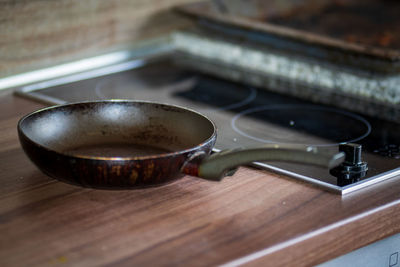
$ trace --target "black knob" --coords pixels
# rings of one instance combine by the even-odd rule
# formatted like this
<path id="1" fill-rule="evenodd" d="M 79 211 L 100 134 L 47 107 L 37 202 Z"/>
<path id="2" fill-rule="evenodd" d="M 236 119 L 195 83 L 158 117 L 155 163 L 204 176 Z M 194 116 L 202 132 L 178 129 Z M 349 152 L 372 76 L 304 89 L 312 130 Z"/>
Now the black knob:
<path id="1" fill-rule="evenodd" d="M 362 162 L 361 157 L 362 146 L 358 144 L 350 143 L 348 144 L 340 144 L 339 147 L 339 151 L 344 152 L 345 154 L 345 158 L 344 162 L 351 165 L 356 165 L 361 163 Z"/>
<path id="2" fill-rule="evenodd" d="M 363 162 L 361 157 L 362 147 L 361 145 L 352 143 L 344 144 L 339 145 L 339 151 L 340 151 L 345 153 L 345 159 L 343 163 L 330 171 L 332 175 L 338 178 L 338 184 L 342 185 L 357 181 L 366 175 L 368 168 L 367 162 Z"/>

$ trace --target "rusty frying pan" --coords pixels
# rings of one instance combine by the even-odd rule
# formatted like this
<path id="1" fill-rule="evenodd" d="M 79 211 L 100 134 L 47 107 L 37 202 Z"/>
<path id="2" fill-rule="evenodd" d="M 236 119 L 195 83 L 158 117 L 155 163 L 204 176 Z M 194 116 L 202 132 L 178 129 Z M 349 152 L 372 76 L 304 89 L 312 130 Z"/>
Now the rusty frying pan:
<path id="1" fill-rule="evenodd" d="M 272 145 L 251 149 L 239 149 L 221 152 L 209 155 L 214 145 L 217 135 L 214 123 L 202 115 L 194 111 L 180 107 L 156 103 L 121 100 L 86 102 L 63 105 L 47 108 L 28 114 L 18 122 L 18 131 L 20 142 L 25 152 L 38 168 L 50 176 L 62 181 L 83 186 L 99 188 L 130 188 L 156 185 L 168 182 L 184 174 L 189 174 L 211 180 L 219 180 L 227 174 L 232 174 L 237 166 L 255 161 L 263 161 L 274 160 L 319 165 L 331 168 L 343 162 L 344 155 L 340 153 L 332 155 L 319 150 L 314 147 L 287 145 Z"/>

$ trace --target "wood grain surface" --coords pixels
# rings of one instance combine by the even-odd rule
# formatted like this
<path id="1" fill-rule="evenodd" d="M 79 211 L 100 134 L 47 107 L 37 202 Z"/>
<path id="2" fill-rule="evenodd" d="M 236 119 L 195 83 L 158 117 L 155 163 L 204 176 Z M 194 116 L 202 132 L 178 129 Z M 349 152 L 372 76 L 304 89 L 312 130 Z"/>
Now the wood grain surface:
<path id="1" fill-rule="evenodd" d="M 219 182 L 211 182 L 187 176 L 164 186 L 138 190 L 96 190 L 69 185 L 55 180 L 41 173 L 27 158 L 20 147 L 17 138 L 16 125 L 20 116 L 44 106 L 33 102 L 3 93 L 0 97 L 0 180 L 0 266 L 213 266 L 227 263 L 260 266 L 308 266 L 323 262 L 400 231 L 400 179 L 395 179 L 371 188 L 342 197 L 270 172 L 243 167 L 232 177 Z"/>
<path id="2" fill-rule="evenodd" d="M 91 0 L 84 1 L 74 0 L 65 0 L 45 1 L 41 0 L 25 1 L 1 0 L 0 5 L 0 78 L 19 73 L 56 65 L 133 46 L 140 41 L 166 34 L 178 28 L 188 25 L 187 21 L 182 19 L 170 10 L 172 6 L 195 0 L 117 0 L 113 1 Z"/>

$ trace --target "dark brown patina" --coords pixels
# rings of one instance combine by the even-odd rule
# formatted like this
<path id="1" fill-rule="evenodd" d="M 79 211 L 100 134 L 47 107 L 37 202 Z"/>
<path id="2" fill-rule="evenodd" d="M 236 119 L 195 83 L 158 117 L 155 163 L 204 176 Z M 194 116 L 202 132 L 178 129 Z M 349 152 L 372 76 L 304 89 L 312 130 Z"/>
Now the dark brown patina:
<path id="1" fill-rule="evenodd" d="M 179 177 L 182 165 L 191 155 L 198 151 L 202 151 L 209 154 L 215 142 L 216 134 L 214 124 L 203 116 L 195 112 L 181 108 L 159 104 L 129 101 L 100 101 L 94 102 L 80 103 L 45 109 L 26 116 L 19 121 L 18 131 L 21 145 L 28 156 L 43 172 L 62 181 L 83 186 L 99 188 L 123 188 L 142 187 L 166 183 Z"/>

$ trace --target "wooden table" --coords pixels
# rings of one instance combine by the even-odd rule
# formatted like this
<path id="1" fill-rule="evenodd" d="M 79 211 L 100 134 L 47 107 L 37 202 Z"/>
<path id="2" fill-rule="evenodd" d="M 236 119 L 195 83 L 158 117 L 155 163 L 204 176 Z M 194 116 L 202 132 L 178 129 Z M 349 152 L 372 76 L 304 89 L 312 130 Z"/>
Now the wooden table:
<path id="1" fill-rule="evenodd" d="M 41 173 L 24 154 L 18 142 L 16 128 L 17 121 L 23 115 L 44 106 L 32 101 L 13 96 L 8 92 L 2 92 L 0 98 L 0 173 L 0 266 L 96 266 L 101 265 L 124 266 L 208 266 L 228 263 L 267 266 L 306 266 L 321 263 L 388 236 L 400 232 L 400 179 L 394 179 L 376 186 L 342 197 L 298 181 L 266 171 L 242 167 L 236 175 L 221 182 L 210 182 L 188 176 L 164 186 L 139 190 L 111 191 L 82 188 L 56 181 Z"/>

